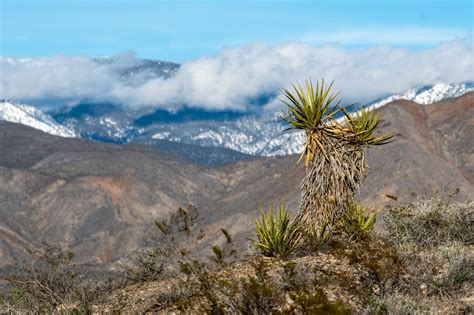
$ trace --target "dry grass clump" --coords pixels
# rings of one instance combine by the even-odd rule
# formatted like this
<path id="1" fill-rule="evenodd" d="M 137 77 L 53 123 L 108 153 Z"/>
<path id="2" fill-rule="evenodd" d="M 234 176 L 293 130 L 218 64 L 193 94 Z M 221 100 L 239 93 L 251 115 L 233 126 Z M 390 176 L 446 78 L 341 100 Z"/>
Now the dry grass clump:
<path id="1" fill-rule="evenodd" d="M 147 248 L 139 249 L 135 251 L 119 261 L 118 266 L 121 272 L 123 272 L 128 282 L 138 282 L 158 280 L 162 279 L 165 271 L 165 267 L 167 263 L 167 256 L 162 248 L 154 247 L 149 247 Z"/>
<path id="2" fill-rule="evenodd" d="M 383 217 L 386 225 L 386 232 L 384 236 L 396 244 L 404 244 L 408 243 L 422 247 L 439 245 L 451 241 L 457 241 L 467 245 L 474 243 L 474 229 L 472 228 L 474 223 L 474 202 L 470 201 L 462 203 L 454 202 L 450 202 L 449 198 L 439 193 L 435 193 L 432 197 L 419 199 L 415 203 L 404 206 L 390 207 L 385 213 Z"/>
<path id="3" fill-rule="evenodd" d="M 387 295 L 383 297 L 375 299 L 372 304 L 366 313 L 397 314 L 430 314 L 430 309 L 433 310 L 433 302 L 420 301 L 419 298 L 397 292 Z"/>
<path id="4" fill-rule="evenodd" d="M 438 193 L 429 198 L 422 198 L 409 205 L 392 207 L 385 212 L 384 216 L 385 228 L 381 234 L 394 245 L 403 268 L 395 291 L 385 297 L 387 310 L 395 312 L 405 310 L 418 313 L 428 309 L 430 312 L 439 311 L 440 305 L 448 303 L 455 306 L 452 302 L 460 299 L 467 294 L 472 294 L 474 277 L 474 268 L 473 241 L 474 203 L 470 201 L 460 203 L 451 201 L 450 198 Z M 473 310 L 469 306 L 458 304 L 462 311 Z M 404 297 L 397 300 L 397 296 Z"/>
<path id="5" fill-rule="evenodd" d="M 403 282 L 404 291 L 413 294 L 444 296 L 454 296 L 462 289 L 464 284 L 474 280 L 474 259 L 472 251 L 474 236 L 473 224 L 474 220 L 474 202 L 469 201 L 464 203 L 450 202 L 448 198 L 438 193 L 432 197 L 421 199 L 411 205 L 391 208 L 385 213 L 384 218 L 386 225 L 384 236 L 392 242 L 398 249 L 399 254 L 408 275 Z"/>

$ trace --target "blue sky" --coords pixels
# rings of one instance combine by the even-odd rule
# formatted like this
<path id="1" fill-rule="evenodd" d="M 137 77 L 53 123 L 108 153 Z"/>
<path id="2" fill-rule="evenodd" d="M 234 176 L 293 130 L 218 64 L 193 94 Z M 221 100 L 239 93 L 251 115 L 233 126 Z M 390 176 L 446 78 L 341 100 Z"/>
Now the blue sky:
<path id="1" fill-rule="evenodd" d="M 330 43 L 346 47 L 365 47 L 377 45 L 386 45 L 414 50 L 433 47 L 442 41 L 473 35 L 473 1 L 446 0 L 442 1 L 381 1 L 196 1 L 154 1 L 134 0 L 126 1 L 36 0 L 1 0 L 1 55 L 15 57 L 50 56 L 59 54 L 93 56 L 114 55 L 124 51 L 134 51 L 139 57 L 178 61 L 183 61 L 218 53 L 221 49 L 256 42 L 261 43 L 300 42 L 316 45 Z"/>

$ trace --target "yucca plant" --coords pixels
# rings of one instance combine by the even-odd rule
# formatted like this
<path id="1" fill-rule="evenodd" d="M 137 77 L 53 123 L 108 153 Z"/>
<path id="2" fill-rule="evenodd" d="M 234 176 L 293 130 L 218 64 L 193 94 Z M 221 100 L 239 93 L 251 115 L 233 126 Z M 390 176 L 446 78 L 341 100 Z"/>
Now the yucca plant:
<path id="1" fill-rule="evenodd" d="M 339 93 L 330 93 L 333 82 L 326 89 L 322 79 L 321 88 L 318 81 L 315 88 L 310 80 L 305 82 L 306 92 L 299 83 L 293 84 L 296 95 L 284 88 L 283 93 L 288 100 L 280 100 L 287 105 L 289 111 L 287 115 L 282 116 L 282 119 L 288 122 L 292 126 L 286 130 L 297 129 L 301 129 L 306 131 L 306 142 L 301 155 L 300 160 L 304 158 L 307 167 L 311 165 L 314 161 L 317 150 L 326 153 L 327 148 L 330 135 L 336 135 L 340 132 L 333 120 L 334 116 L 342 109 L 338 108 L 340 101 L 336 104 L 333 104 Z"/>
<path id="2" fill-rule="evenodd" d="M 301 183 L 302 196 L 299 214 L 299 219 L 306 228 L 325 222 L 331 226 L 336 223 L 345 209 L 348 201 L 352 199 L 360 184 L 365 177 L 367 166 L 365 159 L 365 148 L 370 145 L 379 145 L 386 144 L 394 137 L 395 133 L 388 133 L 378 136 L 374 135 L 381 117 L 370 111 L 364 110 L 352 115 L 348 112 L 348 106 L 342 108 L 336 98 L 340 94 L 331 92 L 333 83 L 325 85 L 324 80 L 314 86 L 310 79 L 305 84 L 305 90 L 299 84 L 293 85 L 294 93 L 286 89 L 282 91 L 286 99 L 282 100 L 288 108 L 288 112 L 282 118 L 291 125 L 287 130 L 300 129 L 306 131 L 306 141 L 299 160 L 305 159 L 307 174 Z M 338 114 L 343 117 L 336 120 Z"/>
<path id="3" fill-rule="evenodd" d="M 332 231 L 327 223 L 322 222 L 317 225 L 311 225 L 307 227 L 304 231 L 305 240 L 307 244 L 311 250 L 318 250 L 321 246 L 329 241 L 332 235 Z"/>
<path id="4" fill-rule="evenodd" d="M 345 232 L 350 238 L 355 239 L 362 238 L 368 235 L 373 229 L 375 224 L 376 218 L 376 212 L 365 209 L 354 201 L 349 201 L 346 210 L 340 219 L 339 224 L 343 232 Z"/>
<path id="5" fill-rule="evenodd" d="M 257 240 L 255 244 L 260 253 L 265 256 L 270 257 L 285 258 L 292 254 L 297 248 L 301 239 L 301 232 L 299 222 L 287 209 L 285 203 L 282 203 L 278 209 L 278 212 L 274 215 L 272 206 L 269 207 L 268 213 L 267 215 L 261 207 L 261 218 L 256 223 Z"/>

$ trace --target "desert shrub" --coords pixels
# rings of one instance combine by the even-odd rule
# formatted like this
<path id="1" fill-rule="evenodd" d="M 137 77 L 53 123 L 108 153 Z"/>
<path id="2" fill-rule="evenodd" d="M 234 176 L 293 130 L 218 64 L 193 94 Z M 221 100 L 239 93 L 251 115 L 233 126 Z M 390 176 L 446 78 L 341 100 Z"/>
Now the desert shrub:
<path id="1" fill-rule="evenodd" d="M 7 279 L 11 289 L 2 302 L 9 311 L 20 311 L 43 312 L 60 310 L 83 313 L 89 312 L 89 304 L 94 303 L 96 311 L 108 303 L 108 297 L 118 290 L 135 283 L 167 279 L 179 273 L 178 262 L 192 255 L 192 248 L 203 236 L 202 230 L 196 230 L 195 225 L 200 220 L 196 206 L 190 205 L 185 208 L 180 208 L 175 212 L 170 213 L 168 219 L 154 222 L 160 234 L 150 240 L 158 245 L 137 250 L 123 258 L 116 264 L 114 272 L 96 271 L 87 273 L 87 277 L 79 272 L 80 268 L 73 263 L 74 253 L 62 250 L 58 247 L 45 244 L 43 249 L 39 253 L 31 252 L 31 258 L 22 265 L 17 274 Z M 227 241 L 222 248 L 217 246 L 213 247 L 213 253 L 214 265 L 224 265 L 236 254 L 228 231 L 222 230 Z M 176 288 L 174 294 L 165 304 L 176 300 L 180 291 Z M 183 297 L 189 296 L 189 292 L 181 292 Z"/>
<path id="2" fill-rule="evenodd" d="M 310 290 L 307 288 L 303 288 L 294 292 L 290 292 L 290 297 L 294 302 L 287 311 L 288 313 L 317 314 L 352 314 L 351 309 L 339 302 L 329 301 L 327 296 L 324 291 L 320 288 L 314 290 Z"/>
<path id="3" fill-rule="evenodd" d="M 278 211 L 275 216 L 271 205 L 267 215 L 261 208 L 261 218 L 256 223 L 257 240 L 254 244 L 263 256 L 283 258 L 287 257 L 296 251 L 301 239 L 301 229 L 298 221 L 287 209 L 285 203 L 282 203 L 278 209 Z"/>
<path id="4" fill-rule="evenodd" d="M 173 265 L 177 265 L 180 257 L 184 257 L 192 252 L 190 247 L 194 245 L 196 240 L 202 238 L 202 231 L 195 232 L 195 226 L 200 219 L 198 210 L 196 206 L 190 204 L 186 208 L 180 207 L 174 212 L 171 212 L 167 219 L 153 222 L 159 231 L 159 236 L 153 236 L 150 241 L 157 245 L 138 249 L 120 260 L 117 265 L 118 268 L 125 278 L 127 283 L 143 282 L 160 280 L 170 276 L 177 270 L 173 270 Z"/>
<path id="5" fill-rule="evenodd" d="M 372 236 L 358 242 L 352 242 L 346 239 L 339 240 L 332 245 L 335 250 L 340 256 L 349 258 L 350 265 L 360 266 L 359 270 L 364 270 L 368 273 L 363 277 L 364 285 L 368 288 L 376 289 L 380 295 L 384 295 L 393 290 L 399 279 L 402 273 L 402 266 L 398 252 L 396 247 L 382 238 Z M 369 289 L 369 291 L 363 292 L 364 298 L 369 298 L 372 293 Z"/>
<path id="6" fill-rule="evenodd" d="M 434 295 L 444 297 L 451 297 L 460 291 L 464 284 L 474 280 L 474 260 L 462 243 L 458 242 L 450 242 L 439 246 L 422 248 L 414 246 L 400 246 L 399 250 L 404 269 L 407 275 L 401 283 L 401 290 L 404 292 L 413 296 L 419 295 L 428 296 Z"/>
<path id="7" fill-rule="evenodd" d="M 275 288 L 275 285 L 270 278 L 268 274 L 268 266 L 262 259 L 253 262 L 252 268 L 253 266 L 254 273 L 241 280 L 240 291 L 241 296 L 234 301 L 234 309 L 246 314 L 267 314 L 269 313 L 280 305 L 283 298 L 283 294 Z"/>
<path id="8" fill-rule="evenodd" d="M 351 239 L 361 239 L 366 238 L 369 234 L 374 228 L 375 223 L 376 219 L 376 212 L 374 211 L 371 212 L 361 206 L 354 201 L 349 201 L 344 212 L 341 217 L 339 221 L 339 226 L 343 232 Z"/>
<path id="9" fill-rule="evenodd" d="M 275 284 L 269 276 L 268 271 L 268 266 L 262 259 L 258 259 L 250 263 L 254 272 L 242 278 L 222 277 L 221 275 L 202 272 L 198 274 L 198 278 L 200 285 L 200 294 L 204 297 L 203 310 L 209 313 L 226 313 L 249 314 L 269 314 L 281 305 L 283 299 L 283 295 L 281 291 L 277 289 Z"/>
<path id="10" fill-rule="evenodd" d="M 448 304 L 444 301 L 436 297 L 423 297 L 415 296 L 398 292 L 393 293 L 374 299 L 370 306 L 365 309 L 364 313 L 367 314 L 472 314 L 473 306 L 468 304 L 461 303 L 457 303 L 452 300 L 447 300 Z"/>
<path id="11" fill-rule="evenodd" d="M 154 247 L 139 249 L 127 256 L 118 263 L 120 271 L 123 272 L 128 282 L 141 282 L 158 280 L 162 278 L 167 261 L 168 253 L 165 249 Z"/>
<path id="12" fill-rule="evenodd" d="M 448 296 L 460 290 L 465 283 L 473 283 L 474 279 L 474 258 L 468 249 L 462 243 L 456 242 L 451 242 L 438 247 L 438 251 L 433 251 L 431 261 L 437 261 L 439 266 L 443 266 L 444 268 L 438 268 L 438 274 L 434 276 L 435 286 L 433 289 L 434 292 L 439 294 Z"/>
<path id="13" fill-rule="evenodd" d="M 423 301 L 419 299 L 409 295 L 398 293 L 393 293 L 385 296 L 374 299 L 370 305 L 366 308 L 365 313 L 370 314 L 430 314 L 435 312 L 430 312 L 432 305 L 427 301 Z"/>
<path id="14" fill-rule="evenodd" d="M 468 247 L 474 240 L 472 225 L 474 218 L 474 203 L 469 201 L 463 203 L 455 202 L 438 193 L 428 198 L 422 198 L 411 204 L 403 206 L 394 206 L 388 209 L 383 216 L 385 227 L 382 233 L 396 248 L 405 274 L 400 280 L 400 293 L 414 297 L 453 297 L 462 292 L 463 286 L 473 281 L 474 260 Z"/>
<path id="15" fill-rule="evenodd" d="M 220 313 L 222 303 L 218 303 L 214 296 L 217 279 L 216 273 L 233 263 L 237 257 L 237 253 L 235 249 L 232 237 L 226 229 L 220 229 L 225 241 L 223 246 L 213 245 L 210 250 L 211 252 L 207 259 L 198 258 L 192 250 L 186 247 L 185 250 L 176 244 L 171 250 L 177 257 L 172 261 L 166 263 L 178 266 L 177 272 L 172 273 L 173 277 L 166 277 L 167 289 L 158 292 L 153 299 L 154 303 L 146 312 L 153 312 L 171 309 L 183 312 L 187 312 L 191 310 L 214 313 Z M 175 221 L 170 224 L 169 222 L 164 225 L 169 227 L 165 231 L 171 231 L 178 226 Z M 179 232 L 185 232 L 187 236 L 192 237 L 192 224 L 189 224 L 189 235 L 184 228 Z M 205 299 L 204 303 L 196 303 L 197 299 Z M 224 290 L 224 285 L 216 285 Z M 172 240 L 176 241 L 175 236 Z M 203 234 L 199 233 L 199 237 Z"/>
<path id="16" fill-rule="evenodd" d="M 199 221 L 199 211 L 195 205 L 190 204 L 185 208 L 179 207 L 176 212 L 171 212 L 168 218 L 160 221 L 156 220 L 155 223 L 156 227 L 161 231 L 163 235 L 169 237 L 173 241 L 182 234 L 189 236 L 191 235 L 195 226 Z"/>
<path id="17" fill-rule="evenodd" d="M 418 246 L 433 246 L 452 241 L 458 241 L 468 245 L 474 243 L 474 229 L 472 229 L 474 221 L 474 202 L 470 201 L 462 203 L 458 203 L 450 202 L 449 198 L 437 192 L 434 196 L 427 198 L 421 198 L 414 203 L 404 206 L 394 206 L 386 210 L 383 217 L 386 227 L 385 237 L 397 244 L 411 243 Z"/>
<path id="18" fill-rule="evenodd" d="M 224 246 L 215 245 L 211 247 L 212 253 L 213 254 L 208 257 L 210 261 L 214 262 L 217 266 L 224 267 L 237 259 L 237 252 L 234 246 L 232 237 L 229 232 L 225 229 L 220 229 L 225 238 Z"/>
<path id="19" fill-rule="evenodd" d="M 16 310 L 25 309 L 32 312 L 49 312 L 61 309 L 85 313 L 89 312 L 88 305 L 92 298 L 90 294 L 90 288 L 83 275 L 79 274 L 75 265 L 72 261 L 75 253 L 68 251 L 64 251 L 58 247 L 44 243 L 42 249 L 38 252 L 30 252 L 31 260 L 21 264 L 18 274 L 7 278 L 8 283 L 12 289 L 9 302 L 19 308 Z"/>
<path id="20" fill-rule="evenodd" d="M 310 270 L 304 274 L 296 273 L 292 262 L 287 263 L 278 277 L 270 275 L 272 263 L 264 258 L 258 257 L 250 262 L 251 272 L 245 275 L 239 276 L 230 273 L 211 273 L 205 264 L 195 261 L 182 265 L 183 271 L 189 278 L 182 282 L 184 286 L 188 286 L 189 290 L 194 290 L 195 294 L 192 301 L 181 301 L 178 308 L 184 312 L 198 312 L 210 314 L 246 314 L 317 313 L 350 314 L 350 308 L 339 301 L 330 301 L 326 294 L 319 285 L 316 274 Z"/>

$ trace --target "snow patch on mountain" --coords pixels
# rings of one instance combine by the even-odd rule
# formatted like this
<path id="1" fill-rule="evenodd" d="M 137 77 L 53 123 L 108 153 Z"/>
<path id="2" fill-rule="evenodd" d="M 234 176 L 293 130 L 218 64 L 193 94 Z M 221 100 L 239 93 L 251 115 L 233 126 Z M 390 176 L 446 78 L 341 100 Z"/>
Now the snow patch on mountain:
<path id="1" fill-rule="evenodd" d="M 179 127 L 168 133 L 163 126 L 155 126 L 152 130 L 160 130 L 151 137 L 156 138 L 209 147 L 223 147 L 251 155 L 272 156 L 295 154 L 300 153 L 305 141 L 305 133 L 301 131 L 295 131 L 283 132 L 288 126 L 276 115 L 266 115 L 260 116 L 250 116 L 231 121 L 217 122 L 213 121 L 188 123 L 179 124 Z M 378 108 L 396 100 L 408 100 L 423 104 L 430 104 L 445 99 L 457 97 L 474 90 L 474 83 L 454 84 L 439 83 L 433 86 L 425 87 L 418 87 L 377 101 L 364 106 L 371 109 Z"/>
<path id="2" fill-rule="evenodd" d="M 2 100 L 0 103 L 0 120 L 7 121 L 24 125 L 37 129 L 49 134 L 64 137 L 76 137 L 75 133 L 69 129 L 61 125 L 49 116 L 45 114 L 41 111 L 31 106 L 7 100 Z"/>
<path id="3" fill-rule="evenodd" d="M 251 155 L 273 156 L 296 154 L 300 153 L 305 141 L 305 133 L 301 131 L 292 131 L 284 132 L 289 125 L 279 118 L 280 114 L 270 113 L 258 115 L 250 115 L 232 119 L 219 119 L 195 120 L 180 122 L 169 122 L 163 123 L 161 119 L 143 126 L 136 123 L 141 117 L 146 116 L 153 112 L 153 108 L 139 110 L 131 108 L 119 107 L 97 112 L 75 116 L 58 117 L 54 116 L 56 120 L 38 110 L 33 107 L 4 100 L 0 105 L 0 119 L 21 123 L 55 135 L 70 137 L 75 135 L 92 140 L 119 143 L 135 142 L 152 144 L 159 140 L 163 140 L 206 147 L 217 147 L 230 149 Z M 428 104 L 445 99 L 457 97 L 474 90 L 474 82 L 459 84 L 447 84 L 441 83 L 431 86 L 417 87 L 395 95 L 366 104 L 362 107 L 375 108 L 383 106 L 395 100 L 410 100 L 422 104 Z"/>
<path id="4" fill-rule="evenodd" d="M 218 122 L 214 121 L 202 121 L 190 122 L 178 124 L 177 128 L 172 128 L 168 125 L 160 125 L 154 126 L 150 134 L 145 134 L 141 137 L 150 137 L 153 139 L 160 139 L 208 147 L 222 147 L 251 155 L 270 156 L 293 154 L 298 153 L 304 141 L 304 132 L 298 131 L 283 132 L 287 127 L 283 121 L 274 115 L 264 115 L 262 116 L 248 116 L 234 120 L 222 121 Z"/>
<path id="5" fill-rule="evenodd" d="M 370 104 L 367 107 L 371 109 L 378 108 L 396 100 L 406 100 L 413 101 L 419 104 L 425 105 L 440 101 L 444 99 L 459 97 L 468 92 L 474 91 L 474 83 L 453 84 L 439 83 L 429 87 L 419 87 L 410 89 L 400 94 L 396 94 Z"/>

